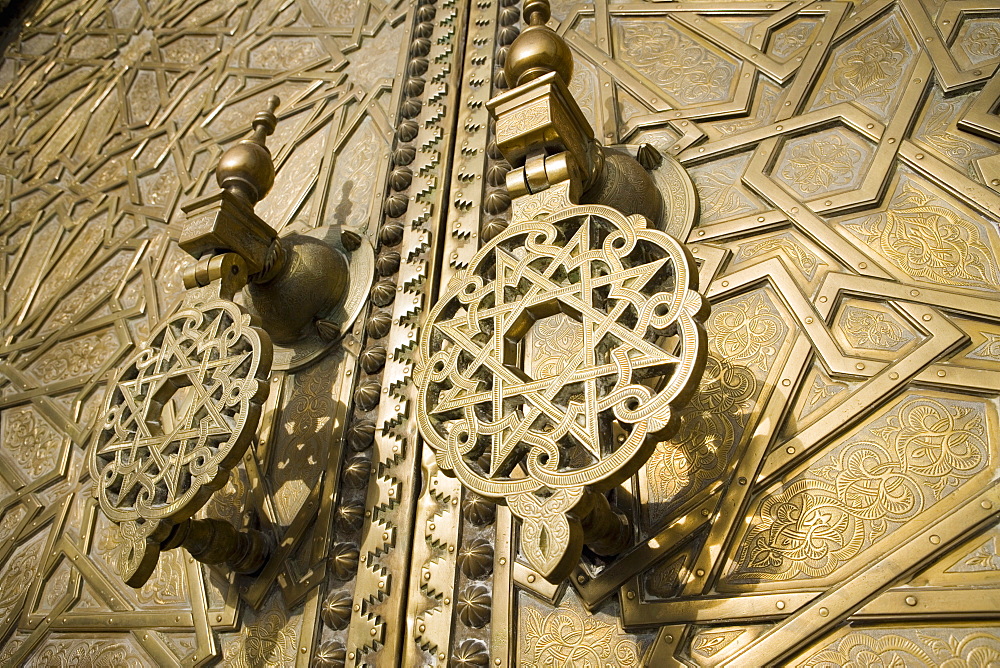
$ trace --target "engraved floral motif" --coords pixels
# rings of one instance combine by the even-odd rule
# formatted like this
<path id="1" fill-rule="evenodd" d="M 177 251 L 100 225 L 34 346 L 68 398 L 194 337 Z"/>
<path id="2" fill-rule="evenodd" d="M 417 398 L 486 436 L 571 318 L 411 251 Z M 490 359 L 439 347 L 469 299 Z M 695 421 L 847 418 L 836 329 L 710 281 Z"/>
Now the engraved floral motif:
<path id="1" fill-rule="evenodd" d="M 691 643 L 691 651 L 706 657 L 711 657 L 717 654 L 745 632 L 745 629 L 731 629 L 719 631 L 706 631 L 698 634 Z"/>
<path id="2" fill-rule="evenodd" d="M 970 353 L 966 356 L 977 359 L 994 360 L 1000 359 L 1000 334 L 985 332 L 983 334 L 985 340 Z"/>
<path id="3" fill-rule="evenodd" d="M 729 96 L 730 83 L 736 73 L 736 66 L 666 23 L 637 20 L 619 22 L 616 45 L 620 58 L 629 63 L 678 100 L 689 105 L 721 101 Z"/>
<path id="4" fill-rule="evenodd" d="M 522 631 L 524 640 L 523 653 L 530 658 L 526 663 L 541 668 L 562 668 L 569 665 L 578 668 L 602 668 L 607 665 L 624 667 L 640 665 L 641 652 L 636 642 L 626 636 L 614 625 L 603 622 L 594 616 L 580 614 L 572 608 L 560 607 L 543 616 L 541 612 L 531 607 L 522 609 L 524 616 Z"/>
<path id="5" fill-rule="evenodd" d="M 46 643 L 29 661 L 28 666 L 71 668 L 81 667 L 96 668 L 119 668 L 123 666 L 141 665 L 143 661 L 134 651 L 123 643 L 103 641 L 75 641 L 71 642 Z"/>
<path id="6" fill-rule="evenodd" d="M 114 329 L 102 333 L 84 337 L 57 345 L 35 364 L 30 368 L 40 380 L 46 383 L 78 377 L 92 373 L 110 358 L 119 347 L 119 342 Z"/>
<path id="7" fill-rule="evenodd" d="M 65 438 L 30 407 L 19 407 L 5 410 L 2 415 L 2 449 L 33 479 L 54 468 Z"/>
<path id="8" fill-rule="evenodd" d="M 832 380 L 831 378 L 821 371 L 817 371 L 809 390 L 806 400 L 801 413 L 800 418 L 804 418 L 819 408 L 833 397 L 849 388 L 847 383 Z"/>
<path id="9" fill-rule="evenodd" d="M 782 167 L 780 174 L 790 186 L 800 194 L 805 195 L 829 192 L 839 187 L 850 184 L 856 176 L 858 164 L 862 155 L 861 151 L 839 134 L 829 134 L 821 138 L 809 137 L 798 140 L 790 144 L 786 161 Z"/>
<path id="10" fill-rule="evenodd" d="M 880 311 L 851 306 L 844 308 L 841 325 L 848 340 L 854 348 L 894 351 L 899 350 L 905 342 L 914 338 L 888 315 Z"/>
<path id="11" fill-rule="evenodd" d="M 15 531 L 26 513 L 24 506 L 18 506 L 4 514 L 0 523 L 0 544 L 2 544 L 13 536 Z"/>
<path id="12" fill-rule="evenodd" d="M 906 184 L 884 213 L 872 216 L 859 223 L 848 223 L 847 227 L 861 236 L 896 266 L 908 275 L 934 283 L 996 291 L 1000 286 L 994 256 L 984 241 L 980 228 L 943 205 L 931 195 Z"/>
<path id="13" fill-rule="evenodd" d="M 771 53 L 778 58 L 787 58 L 803 46 L 812 35 L 819 22 L 800 19 L 795 22 L 776 31 L 772 38 L 770 46 Z"/>
<path id="14" fill-rule="evenodd" d="M 962 570 L 981 571 L 996 571 L 1000 572 L 1000 550 L 998 550 L 998 539 L 993 537 L 964 559 L 963 564 L 966 568 Z M 950 572 L 955 569 L 949 569 Z"/>
<path id="15" fill-rule="evenodd" d="M 149 605 L 162 605 L 170 603 L 186 602 L 188 598 L 187 582 L 182 561 L 186 555 L 178 549 L 162 553 L 156 568 L 148 581 L 137 592 L 137 597 L 140 602 Z"/>
<path id="16" fill-rule="evenodd" d="M 997 23 L 995 17 L 972 22 L 960 43 L 961 47 L 975 64 L 1000 57 L 1000 27 Z"/>
<path id="17" fill-rule="evenodd" d="M 676 436 L 672 440 L 659 443 L 646 466 L 651 496 L 659 503 L 672 500 L 683 490 L 699 489 L 705 482 L 718 478 L 727 463 L 736 439 L 742 434 L 752 407 L 752 400 L 759 390 L 759 383 L 752 373 L 744 367 L 731 365 L 725 360 L 710 355 L 699 389 L 689 405 L 680 411 L 680 425 Z M 650 508 L 651 520 L 655 521 L 661 513 L 656 506 Z"/>
<path id="18" fill-rule="evenodd" d="M 855 100 L 880 111 L 886 111 L 895 91 L 899 88 L 904 66 L 908 60 L 907 43 L 894 18 L 872 32 L 859 37 L 835 58 L 835 66 L 832 70 L 832 86 L 828 87 L 819 102 L 826 104 Z"/>
<path id="19" fill-rule="evenodd" d="M 281 668 L 294 662 L 297 636 L 285 613 L 279 607 L 265 612 L 254 621 L 243 626 L 238 640 L 234 647 L 231 655 L 227 652 L 228 664 L 234 668 Z"/>
<path id="20" fill-rule="evenodd" d="M 981 145 L 967 140 L 961 136 L 953 124 L 966 113 L 967 108 L 974 101 L 975 96 L 970 94 L 946 98 L 936 89 L 929 103 L 925 118 L 913 136 L 940 151 L 943 155 L 971 173 L 973 161 L 992 154 L 992 151 Z"/>
<path id="21" fill-rule="evenodd" d="M 690 172 L 698 192 L 701 206 L 701 222 L 705 223 L 729 218 L 757 210 L 757 206 L 741 188 L 741 178 L 749 157 L 745 156 L 737 156 L 712 164 L 710 168 L 702 169 L 695 168 Z"/>
<path id="22" fill-rule="evenodd" d="M 890 528 L 911 519 L 981 470 L 987 458 L 985 418 L 982 407 L 940 401 L 926 397 L 915 397 L 900 403 L 879 425 L 866 427 L 859 438 L 826 459 L 832 463 L 813 466 L 812 473 L 799 475 L 773 494 L 764 497 L 754 515 L 754 520 L 738 553 L 736 570 L 728 577 L 735 582 L 773 581 L 827 576 L 889 532 Z"/>
<path id="23" fill-rule="evenodd" d="M 39 564 L 39 544 L 35 543 L 33 547 L 24 550 L 8 561 L 5 568 L 0 574 L 0 618 L 5 617 L 18 600 L 27 590 L 29 586 L 35 579 Z"/>
<path id="24" fill-rule="evenodd" d="M 710 348 L 731 363 L 739 363 L 765 371 L 771 366 L 776 350 L 775 345 L 786 328 L 779 315 L 759 292 L 714 307 L 710 322 Z"/>
<path id="25" fill-rule="evenodd" d="M 567 363 L 579 347 L 583 332 L 582 324 L 562 313 L 539 320 L 534 326 L 531 336 L 531 376 L 537 378 L 556 377 L 563 371 Z"/>
<path id="26" fill-rule="evenodd" d="M 987 668 L 1000 662 L 1000 652 L 997 648 L 998 638 L 994 631 L 955 629 L 931 629 L 916 632 L 909 637 L 895 633 L 857 631 L 850 633 L 829 647 L 809 656 L 801 665 L 810 668 L 825 668 L 829 666 L 848 668 L 867 668 L 873 666 L 928 666 L 945 666 L 949 668 L 963 666 Z"/>
<path id="27" fill-rule="evenodd" d="M 789 259 L 795 267 L 799 269 L 807 279 L 812 280 L 819 266 L 825 266 L 825 263 L 790 235 L 784 234 L 782 235 L 749 242 L 739 247 L 739 260 L 754 258 L 775 251 L 782 251 L 785 257 Z"/>

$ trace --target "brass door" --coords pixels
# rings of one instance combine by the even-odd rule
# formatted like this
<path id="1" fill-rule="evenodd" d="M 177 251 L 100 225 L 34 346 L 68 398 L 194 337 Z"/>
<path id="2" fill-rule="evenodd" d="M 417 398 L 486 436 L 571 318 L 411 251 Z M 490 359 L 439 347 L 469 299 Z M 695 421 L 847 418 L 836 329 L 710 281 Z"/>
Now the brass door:
<path id="1" fill-rule="evenodd" d="M 687 240 L 712 309 L 707 321 L 710 354 L 700 390 L 681 416 L 680 430 L 614 498 L 636 520 L 635 546 L 613 559 L 588 554 L 566 583 L 550 586 L 517 557 L 510 511 L 463 492 L 419 440 L 414 418 L 413 347 L 436 296 L 511 215 L 486 101 L 506 87 L 500 64 L 521 26 L 518 0 L 41 0 L 14 7 L 0 67 L 0 637 L 0 665 L 464 666 L 793 665 L 991 665 L 1000 661 L 1000 487 L 1000 299 L 1000 76 L 1000 5 L 994 2 L 910 0 L 839 2 L 554 2 L 552 24 L 575 51 L 576 71 L 570 87 L 604 145 L 650 143 L 685 166 L 701 200 L 698 219 Z M 204 514 L 263 529 L 277 546 L 260 574 L 249 578 L 195 562 L 183 549 L 164 551 L 149 583 L 132 590 L 114 572 L 115 533 L 96 505 L 86 461 L 109 377 L 138 341 L 177 308 L 182 292 L 181 205 L 216 188 L 211 174 L 223 149 L 245 135 L 251 118 L 276 93 L 282 100 L 272 147 L 277 183 L 256 212 L 279 232 L 338 224 L 361 231 L 379 250 L 371 302 L 335 350 L 295 371 L 273 373 L 258 438 Z M 682 206 L 684 192 L 664 192 L 668 206 Z"/>

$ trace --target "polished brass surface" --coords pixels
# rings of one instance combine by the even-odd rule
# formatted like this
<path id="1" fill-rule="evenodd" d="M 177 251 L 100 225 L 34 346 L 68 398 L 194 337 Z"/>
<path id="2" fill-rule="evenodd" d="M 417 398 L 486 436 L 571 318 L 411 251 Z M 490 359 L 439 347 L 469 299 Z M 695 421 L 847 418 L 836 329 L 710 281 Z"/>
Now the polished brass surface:
<path id="1" fill-rule="evenodd" d="M 512 224 L 483 246 L 463 273 L 454 276 L 432 310 L 422 332 L 416 372 L 418 426 L 426 444 L 435 450 L 439 469 L 456 477 L 469 491 L 504 503 L 521 521 L 519 546 L 529 565 L 551 583 L 560 584 L 578 563 L 584 544 L 600 556 L 613 556 L 630 545 L 630 517 L 612 510 L 603 494 L 631 477 L 648 459 L 657 440 L 671 437 L 678 424 L 674 413 L 688 401 L 704 371 L 706 302 L 698 292 L 692 257 L 671 236 L 646 226 L 660 221 L 662 200 L 646 170 L 629 153 L 604 151 L 593 139 L 593 130 L 566 88 L 573 60 L 565 41 L 544 24 L 551 16 L 548 2 L 528 1 L 523 9 L 530 26 L 512 42 L 505 66 L 506 82 L 519 84 L 489 104 L 495 115 L 499 150 L 514 168 L 505 177 L 514 212 Z M 589 196 L 598 204 L 574 206 L 579 198 Z M 570 339 L 554 346 L 547 338 Z"/>
<path id="2" fill-rule="evenodd" d="M 214 491 L 223 486 L 254 436 L 269 387 L 271 344 L 266 334 L 231 299 L 248 278 L 246 263 L 236 253 L 226 253 L 201 260 L 197 265 L 205 265 L 204 286 L 192 288 L 180 311 L 156 327 L 119 369 L 108 390 L 95 442 L 91 448 L 90 472 L 101 511 L 117 525 L 113 562 L 118 574 L 129 585 L 138 589 L 147 582 L 159 559 L 160 550 L 186 546 L 195 557 L 204 555 L 211 563 L 228 562 L 239 572 L 256 572 L 263 565 L 267 549 L 265 538 L 257 532 L 242 535 L 234 529 L 203 531 L 208 520 L 190 520 Z"/>
<path id="3" fill-rule="evenodd" d="M 487 242 L 509 228 L 516 208 L 504 182 L 512 166 L 500 151 L 487 103 L 508 90 L 504 63 L 525 23 L 515 0 L 281 0 L 150 2 L 127 0 L 40 0 L 10 29 L 0 64 L 0 661 L 0 665 L 453 666 L 602 665 L 989 665 L 1000 651 L 997 472 L 1000 212 L 1000 98 L 995 3 L 880 0 L 849 2 L 552 2 L 548 25 L 570 45 L 575 67 L 566 88 L 603 146 L 638 157 L 664 199 L 660 228 L 690 246 L 708 302 L 706 372 L 672 439 L 658 442 L 649 462 L 610 495 L 612 509 L 638 518 L 632 547 L 609 559 L 584 549 L 579 568 L 561 585 L 550 584 L 519 554 L 519 522 L 505 506 L 464 491 L 416 435 L 413 366 L 430 307 Z M 274 551 L 256 577 L 192 560 L 184 549 L 165 551 L 142 589 L 124 586 L 114 567 L 114 527 L 98 509 L 87 464 L 107 384 L 144 338 L 179 311 L 187 253 L 178 246 L 186 218 L 179 205 L 218 193 L 212 169 L 273 94 L 282 100 L 270 146 L 275 184 L 254 210 L 275 232 L 323 235 L 360 263 L 346 232 L 357 232 L 370 284 L 350 281 L 336 343 L 312 335 L 290 347 L 277 344 L 257 438 L 198 515 L 273 536 Z M 568 316 L 553 324 L 555 343 L 574 331 Z M 645 142 L 664 156 L 658 168 L 638 151 Z"/>
<path id="4" fill-rule="evenodd" d="M 618 525 L 601 494 L 629 478 L 648 458 L 658 439 L 668 437 L 677 426 L 675 414 L 697 386 L 705 360 L 705 335 L 701 323 L 707 312 L 688 253 L 668 234 L 648 228 L 642 216 L 627 217 L 606 205 L 573 206 L 567 200 L 564 207 L 533 220 L 518 220 L 481 249 L 465 272 L 454 278 L 431 311 L 419 343 L 417 420 L 425 442 L 437 452 L 439 468 L 456 476 L 468 490 L 505 503 L 522 522 L 520 547 L 530 565 L 551 582 L 560 583 L 577 564 L 584 542 L 600 554 L 615 554 L 629 543 Z"/>

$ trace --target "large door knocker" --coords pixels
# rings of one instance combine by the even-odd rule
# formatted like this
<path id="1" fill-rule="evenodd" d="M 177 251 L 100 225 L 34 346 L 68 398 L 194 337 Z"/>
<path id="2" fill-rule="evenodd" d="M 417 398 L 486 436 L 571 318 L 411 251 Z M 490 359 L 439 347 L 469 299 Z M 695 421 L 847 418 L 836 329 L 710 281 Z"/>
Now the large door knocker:
<path id="1" fill-rule="evenodd" d="M 224 152 L 216 172 L 221 191 L 185 206 L 188 217 L 179 245 L 197 259 L 184 273 L 186 292 L 180 309 L 155 327 L 117 371 L 106 397 L 101 425 L 91 450 L 90 467 L 100 508 L 119 528 L 116 568 L 126 583 L 137 588 L 148 580 L 162 551 L 184 546 L 194 558 L 207 563 L 225 563 L 237 573 L 253 573 L 261 569 L 271 549 L 266 535 L 252 528 L 239 529 L 224 520 L 192 518 L 216 490 L 223 486 L 255 437 L 273 366 L 287 368 L 309 361 L 331 347 L 360 312 L 373 275 L 374 255 L 370 244 L 354 232 L 326 229 L 280 237 L 252 209 L 270 190 L 276 173 L 264 139 L 275 130 L 278 98 L 271 97 L 268 110 L 258 113 L 253 122 L 254 135 Z"/>
<path id="2" fill-rule="evenodd" d="M 605 493 L 633 475 L 650 457 L 657 441 L 670 436 L 677 425 L 676 410 L 687 402 L 703 374 L 707 345 L 702 323 L 708 312 L 691 254 L 669 234 L 672 219 L 695 215 L 694 191 L 680 165 L 644 144 L 635 157 L 626 150 L 602 147 L 567 87 L 573 68 L 571 52 L 561 37 L 545 25 L 550 15 L 547 1 L 529 0 L 523 10 L 528 26 L 511 45 L 504 69 L 512 89 L 489 102 L 496 121 L 496 145 L 513 168 L 505 175 L 513 212 L 511 224 L 486 243 L 444 290 L 421 332 L 417 416 L 422 437 L 435 450 L 440 468 L 456 476 L 470 491 L 504 503 L 520 521 L 520 548 L 529 565 L 551 582 L 561 582 L 578 563 L 584 544 L 600 555 L 615 555 L 630 544 L 632 531 L 628 518 L 611 507 Z M 665 177 L 684 183 L 679 205 L 664 206 L 660 193 L 664 186 L 649 172 L 662 166 Z"/>

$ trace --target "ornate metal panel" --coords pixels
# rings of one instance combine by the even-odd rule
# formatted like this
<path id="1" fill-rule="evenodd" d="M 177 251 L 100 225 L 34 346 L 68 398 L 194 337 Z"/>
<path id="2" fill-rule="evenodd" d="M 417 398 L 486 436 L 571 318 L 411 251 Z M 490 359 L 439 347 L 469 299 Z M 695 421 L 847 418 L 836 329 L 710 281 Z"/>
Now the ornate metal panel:
<path id="1" fill-rule="evenodd" d="M 434 301 L 511 220 L 511 200 L 487 102 L 507 89 L 501 66 L 522 25 L 517 0 L 42 1 L 24 6 L 5 37 L 0 87 L 0 665 L 653 665 L 866 665 L 876 663 L 987 665 L 1000 659 L 998 570 L 1000 335 L 1000 75 L 1000 6 L 966 1 L 874 0 L 867 2 L 554 2 L 551 25 L 571 45 L 577 65 L 570 89 L 604 146 L 651 144 L 684 165 L 700 201 L 696 221 L 667 228 L 692 250 L 709 303 L 707 370 L 672 439 L 658 443 L 648 464 L 611 494 L 614 509 L 636 518 L 632 547 L 610 558 L 587 552 L 566 582 L 550 585 L 518 551 L 520 524 L 507 508 L 464 491 L 420 440 L 414 419 L 416 346 Z M 336 223 L 360 230 L 378 249 L 372 298 L 341 346 L 299 371 L 273 373 L 256 440 L 203 515 L 261 529 L 276 547 L 259 575 L 239 575 L 168 550 L 141 589 L 124 586 L 115 569 L 115 531 L 97 508 L 87 464 L 108 380 L 140 341 L 177 313 L 182 295 L 181 204 L 211 192 L 210 174 L 224 148 L 244 136 L 249 118 L 275 93 L 283 100 L 271 145 L 277 169 L 275 187 L 255 210 L 281 234 Z M 559 363 L 558 340 L 581 336 L 571 317 L 526 344 L 537 368 Z M 678 178 L 659 185 L 675 211 L 689 196 Z"/>

